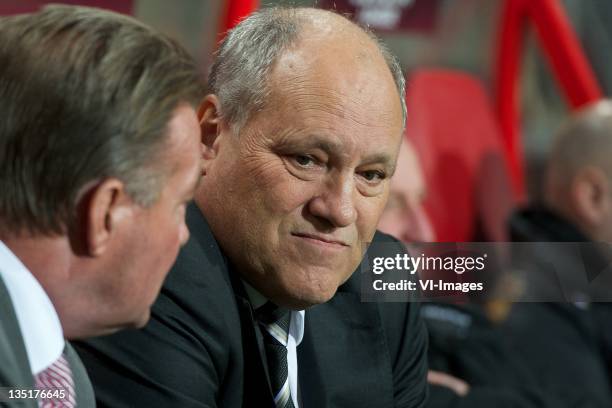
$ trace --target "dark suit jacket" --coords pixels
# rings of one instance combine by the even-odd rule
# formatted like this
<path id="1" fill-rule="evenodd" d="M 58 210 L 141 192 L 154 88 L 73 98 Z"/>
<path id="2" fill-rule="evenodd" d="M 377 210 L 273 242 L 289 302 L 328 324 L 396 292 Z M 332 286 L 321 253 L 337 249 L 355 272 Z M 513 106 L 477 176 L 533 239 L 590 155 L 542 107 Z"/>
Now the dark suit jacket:
<path id="1" fill-rule="evenodd" d="M 11 300 L 3 280 L 0 277 L 0 387 L 6 387 L 15 389 L 34 388 L 34 381 L 22 336 Z M 67 343 L 66 358 L 70 365 L 75 383 L 76 402 L 79 408 L 95 407 L 95 404 L 92 387 L 84 367 L 73 348 Z M 14 400 L 4 405 L 0 398 L 0 406 L 39 408 L 35 399 Z"/>
<path id="2" fill-rule="evenodd" d="M 254 323 L 252 311 L 237 274 L 233 272 L 217 244 L 203 216 L 194 205 L 187 212 L 187 222 L 191 232 L 191 238 L 180 254 L 152 310 L 152 317 L 145 329 L 128 331 L 78 344 L 77 348 L 92 378 L 99 406 L 120 407 L 274 407 L 267 378 L 265 360 L 260 351 L 261 334 Z M 419 315 L 417 303 L 361 303 L 358 271 L 343 285 L 329 302 L 306 310 L 304 339 L 298 348 L 299 386 L 303 407 L 422 407 L 426 398 L 426 331 Z M 401 252 L 403 247 L 390 237 L 377 233 L 376 240 L 387 240 L 394 249 Z"/>
<path id="3" fill-rule="evenodd" d="M 516 303 L 505 325 L 507 336 L 513 343 L 519 352 L 517 356 L 527 362 L 532 371 L 538 374 L 542 390 L 554 396 L 560 401 L 556 406 L 560 408 L 599 408 L 612 407 L 612 398 L 609 386 L 609 378 L 599 346 L 597 329 L 588 310 L 582 310 L 570 304 L 544 302 L 542 303 Z"/>
<path id="4" fill-rule="evenodd" d="M 462 398 L 449 388 L 441 386 L 431 386 L 427 408 L 557 408 L 561 405 L 556 399 L 543 393 L 537 379 L 537 373 L 531 372 L 526 364 L 517 357 L 517 352 L 511 347 L 500 328 L 489 320 L 480 306 L 475 304 L 459 305 L 436 303 L 428 303 L 421 308 L 430 338 L 428 355 L 430 369 L 447 373 L 466 381 L 470 387 L 468 394 Z"/>
<path id="5" fill-rule="evenodd" d="M 533 372 L 537 373 L 541 390 L 555 397 L 560 401 L 556 406 L 562 408 L 597 408 L 612 407 L 612 394 L 610 386 L 610 374 L 605 362 L 604 338 L 602 334 L 611 323 L 598 320 L 597 311 L 607 307 L 605 303 L 591 304 L 584 310 L 571 303 L 558 303 L 548 302 L 530 303 L 515 303 L 504 327 L 506 338 L 510 340 L 519 353 L 517 357 L 522 358 Z M 588 238 L 575 226 L 547 208 L 530 207 L 515 213 L 510 220 L 511 234 L 514 242 L 589 242 Z M 538 251 L 534 251 L 529 258 L 523 258 L 531 262 L 521 265 L 527 272 L 527 276 L 544 276 L 545 282 L 553 286 L 555 273 L 545 274 L 553 269 L 547 261 L 551 259 L 563 259 L 565 263 L 557 272 L 567 276 L 597 269 L 608 262 L 594 251 L 596 245 L 583 247 L 590 250 L 588 255 L 580 257 L 557 246 L 542 247 L 540 243 Z"/>

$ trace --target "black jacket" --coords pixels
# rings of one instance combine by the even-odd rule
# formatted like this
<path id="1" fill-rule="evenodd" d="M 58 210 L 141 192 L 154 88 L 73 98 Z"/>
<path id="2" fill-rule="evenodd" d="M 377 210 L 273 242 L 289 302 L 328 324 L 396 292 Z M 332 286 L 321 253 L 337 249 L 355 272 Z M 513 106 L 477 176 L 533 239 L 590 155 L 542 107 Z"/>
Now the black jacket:
<path id="1" fill-rule="evenodd" d="M 186 216 L 192 237 L 182 250 L 152 310 L 152 317 L 145 329 L 128 331 L 78 344 L 77 348 L 91 376 L 100 407 L 273 407 L 273 401 L 264 367 L 265 361 L 257 344 L 259 332 L 253 321 L 252 308 L 243 293 L 237 274 L 233 272 L 200 211 L 191 205 Z M 427 397 L 426 358 L 427 336 L 416 303 L 360 303 L 360 272 L 356 272 L 327 303 L 306 310 L 304 338 L 298 348 L 299 386 L 303 407 L 365 407 L 422 407 Z M 375 241 L 387 241 L 396 251 L 403 251 L 403 247 L 390 237 L 377 233 Z"/>
<path id="2" fill-rule="evenodd" d="M 542 302 L 538 303 L 516 303 L 505 325 L 505 331 L 533 372 L 537 374 L 543 390 L 558 398 L 559 407 L 593 408 L 598 407 L 612 407 L 612 397 L 609 384 L 609 375 L 604 361 L 602 327 L 597 321 L 594 309 L 608 309 L 609 305 L 595 303 L 579 305 L 569 302 Z M 588 242 L 588 238 L 579 230 L 561 217 L 544 208 L 530 208 L 516 213 L 510 221 L 511 235 L 515 242 Z M 568 258 L 568 253 L 556 253 L 561 247 L 552 245 L 545 251 L 534 251 L 531 255 L 532 265 L 531 274 L 545 273 L 546 264 L 543 260 L 555 257 L 567 259 L 565 273 L 569 273 L 600 268 L 605 261 L 590 245 L 589 253 L 580 260 L 573 260 Z M 580 269 L 574 267 L 575 263 L 581 263 Z M 611 322 L 606 322 L 605 326 L 610 326 Z"/>
<path id="3" fill-rule="evenodd" d="M 428 356 L 430 369 L 443 372 L 464 380 L 471 386 L 467 396 L 461 397 L 448 388 L 440 386 L 432 386 L 430 390 L 430 399 L 427 404 L 427 408 L 543 408 L 547 407 L 556 408 L 553 399 L 541 392 L 535 376 L 517 356 L 506 340 L 498 327 L 489 321 L 478 305 L 456 305 L 432 303 L 422 305 L 422 312 L 430 337 Z"/>

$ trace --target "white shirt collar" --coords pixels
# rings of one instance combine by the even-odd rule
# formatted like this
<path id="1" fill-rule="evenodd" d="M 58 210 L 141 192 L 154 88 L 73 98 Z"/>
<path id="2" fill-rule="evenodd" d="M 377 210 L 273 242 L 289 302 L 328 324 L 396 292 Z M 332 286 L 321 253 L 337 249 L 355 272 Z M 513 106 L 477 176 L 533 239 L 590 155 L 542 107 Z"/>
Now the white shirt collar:
<path id="1" fill-rule="evenodd" d="M 39 373 L 58 359 L 62 353 L 65 346 L 63 332 L 59 318 L 51 301 L 39 283 L 26 267 L 4 243 L 0 240 L 0 276 L 7 288 L 14 309 L 24 342 L 33 376 Z"/>

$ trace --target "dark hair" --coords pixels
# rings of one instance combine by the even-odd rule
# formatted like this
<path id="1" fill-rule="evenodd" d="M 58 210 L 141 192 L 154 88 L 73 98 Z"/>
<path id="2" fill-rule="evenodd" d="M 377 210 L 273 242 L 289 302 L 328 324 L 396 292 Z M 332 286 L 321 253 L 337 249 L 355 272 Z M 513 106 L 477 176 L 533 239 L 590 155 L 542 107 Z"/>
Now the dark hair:
<path id="1" fill-rule="evenodd" d="M 203 88 L 196 64 L 186 51 L 174 41 L 130 17 L 98 9 L 66 6 L 50 6 L 37 13 L 0 18 L 0 172 L 0 229 L 10 232 L 25 230 L 42 234 L 62 233 L 74 217 L 79 194 L 87 184 L 114 176 L 123 181 L 130 196 L 140 205 L 148 206 L 157 200 L 166 174 L 171 170 L 157 163 L 167 141 L 166 128 L 176 108 L 183 103 L 195 106 L 202 96 Z"/>

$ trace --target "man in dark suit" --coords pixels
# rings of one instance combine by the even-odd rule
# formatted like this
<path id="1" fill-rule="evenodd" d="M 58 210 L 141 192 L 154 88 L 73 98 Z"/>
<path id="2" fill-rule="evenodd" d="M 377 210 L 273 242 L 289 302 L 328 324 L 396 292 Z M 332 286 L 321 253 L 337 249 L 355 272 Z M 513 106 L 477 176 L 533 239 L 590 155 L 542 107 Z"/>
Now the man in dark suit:
<path id="1" fill-rule="evenodd" d="M 610 315 L 612 294 L 609 278 L 612 258 L 609 244 L 612 240 L 612 168 L 609 163 L 612 150 L 612 100 L 603 100 L 583 108 L 571 116 L 556 134 L 547 163 L 542 202 L 515 212 L 509 221 L 510 232 L 513 242 L 535 243 L 518 247 L 513 259 L 525 273 L 526 297 L 533 302 L 515 303 L 504 326 L 506 337 L 512 341 L 518 351 L 518 355 L 538 377 L 541 390 L 559 399 L 558 407 L 576 407 L 595 408 L 612 406 L 611 369 L 610 353 L 612 349 L 610 323 L 605 317 Z"/>
<path id="2" fill-rule="evenodd" d="M 421 306 L 421 313 L 429 334 L 428 360 L 430 369 L 428 376 L 430 387 L 427 408 L 453 408 L 506 407 L 535 408 L 558 407 L 558 403 L 540 391 L 536 377 L 525 366 L 507 342 L 497 323 L 505 317 L 491 313 L 492 305 L 482 302 L 469 303 L 429 302 Z M 424 210 L 423 203 L 427 188 L 418 157 L 410 140 L 405 139 L 398 155 L 396 172 L 391 183 L 389 200 L 378 226 L 380 230 L 401 238 L 407 244 L 435 241 L 434 232 L 427 214 Z"/>
<path id="3" fill-rule="evenodd" d="M 201 159 L 198 154 L 199 129 L 195 105 L 202 96 L 196 66 L 187 53 L 174 42 L 131 18 L 95 9 L 53 5 L 37 13 L 1 18 L 0 23 L 0 172 L 0 406 L 38 406 L 37 397 L 41 406 L 90 407 L 95 405 L 90 382 L 79 358 L 66 340 L 111 333 L 121 328 L 143 326 L 149 318 L 150 308 L 182 244 L 189 238 L 183 215 L 201 174 Z"/>
<path id="4" fill-rule="evenodd" d="M 426 399 L 426 334 L 415 303 L 361 303 L 361 277 L 368 273 L 368 262 L 363 260 L 364 273 L 353 273 L 361 263 L 367 242 L 381 244 L 368 256 L 394 256 L 404 250 L 396 240 L 376 232 L 376 224 L 385 205 L 404 126 L 404 79 L 396 61 L 373 37 L 340 15 L 316 9 L 272 8 L 251 15 L 228 34 L 220 48 L 209 78 L 210 93 L 199 107 L 205 172 L 186 220 L 193 236 L 181 253 L 153 309 L 151 322 L 143 329 L 81 343 L 78 350 L 91 374 L 100 405 L 116 407 L 176 406 L 183 407 L 421 407 Z"/>

